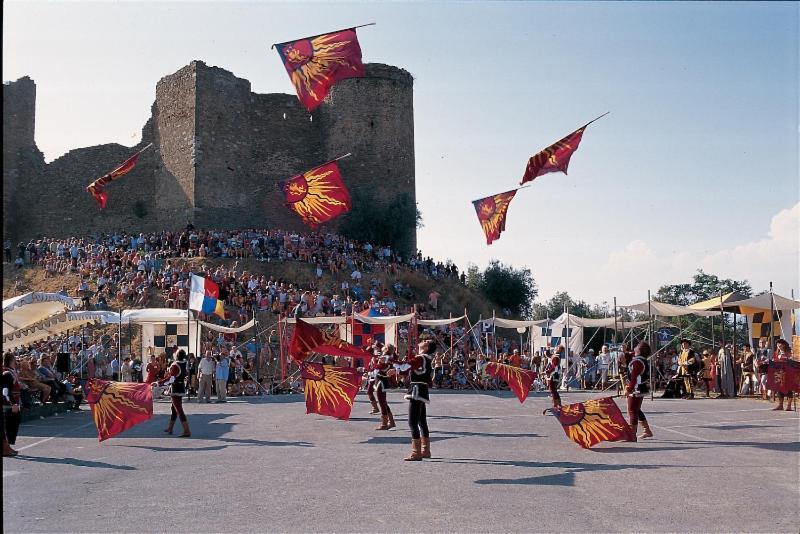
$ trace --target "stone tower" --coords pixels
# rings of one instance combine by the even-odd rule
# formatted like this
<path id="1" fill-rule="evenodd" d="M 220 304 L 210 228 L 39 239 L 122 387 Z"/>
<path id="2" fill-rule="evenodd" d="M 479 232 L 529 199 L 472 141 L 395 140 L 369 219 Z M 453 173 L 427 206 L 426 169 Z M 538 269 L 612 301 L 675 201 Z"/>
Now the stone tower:
<path id="1" fill-rule="evenodd" d="M 46 166 L 33 140 L 35 85 L 27 77 L 4 87 L 4 208 L 10 196 L 40 206 L 20 227 L 7 224 L 12 218 L 4 209 L 4 235 L 26 239 L 38 235 L 77 235 L 118 230 L 141 231 L 182 228 L 188 221 L 199 227 L 226 229 L 256 227 L 304 229 L 298 217 L 285 206 L 277 183 L 350 151 L 352 156 L 339 162 L 344 182 L 354 192 L 368 190 L 378 205 L 388 205 L 404 194 L 414 198 L 413 78 L 401 68 L 367 63 L 365 77 L 340 81 L 323 104 L 310 115 L 292 94 L 253 94 L 249 82 L 221 68 L 208 66 L 197 60 L 158 81 L 152 115 L 142 130 L 142 143 L 132 148 L 111 144 L 73 150 Z M 141 155 L 134 170 L 108 187 L 109 208 L 100 212 L 84 188 L 91 180 L 106 173 L 149 142 L 155 146 Z M 408 243 L 416 247 L 416 228 L 408 228 Z M 323 228 L 337 229 L 337 220 Z M 51 195 L 38 194 L 46 186 Z"/>

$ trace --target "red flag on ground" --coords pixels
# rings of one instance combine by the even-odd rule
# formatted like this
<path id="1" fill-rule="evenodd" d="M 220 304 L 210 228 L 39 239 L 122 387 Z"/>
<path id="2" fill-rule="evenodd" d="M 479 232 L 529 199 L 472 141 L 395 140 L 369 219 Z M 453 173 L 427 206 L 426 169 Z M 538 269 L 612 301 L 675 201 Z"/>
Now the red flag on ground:
<path id="1" fill-rule="evenodd" d="M 361 359 L 367 363 L 371 356 L 368 352 L 345 341 L 336 336 L 323 331 L 306 322 L 301 319 L 297 319 L 289 348 L 289 353 L 298 363 L 302 362 L 313 352 L 335 356 L 342 356 Z"/>
<path id="2" fill-rule="evenodd" d="M 634 434 L 618 407 L 611 397 L 606 397 L 552 409 L 562 426 L 567 437 L 584 448 L 589 448 L 602 441 L 633 441 Z"/>
<path id="3" fill-rule="evenodd" d="M 328 94 L 331 88 L 339 80 L 356 77 L 362 77 L 365 73 L 362 61 L 362 55 L 355 28 L 352 28 L 275 45 L 300 101 L 309 112 L 317 108 Z"/>
<path id="4" fill-rule="evenodd" d="M 505 229 L 506 218 L 508 209 L 511 201 L 514 197 L 517 189 L 483 198 L 473 201 L 473 205 L 476 211 L 478 218 L 487 240 L 487 245 L 491 245 L 493 241 L 499 239 L 500 235 Z"/>
<path id="5" fill-rule="evenodd" d="M 313 228 L 351 210 L 351 203 L 349 193 L 343 183 L 337 163 L 333 161 L 291 178 L 280 185 L 288 206 L 300 216 L 304 223 Z"/>
<path id="6" fill-rule="evenodd" d="M 151 386 L 145 383 L 134 383 L 112 382 L 96 379 L 90 379 L 87 383 L 87 401 L 90 405 L 93 416 L 98 432 L 99 441 L 104 441 L 130 428 L 151 418 L 153 413 L 153 402 Z"/>
<path id="7" fill-rule="evenodd" d="M 484 371 L 491 376 L 499 378 L 508 384 L 510 389 L 513 391 L 521 403 L 524 403 L 530 391 L 531 386 L 537 374 L 533 371 L 505 364 L 494 362 L 490 362 L 484 367 Z"/>
<path id="8" fill-rule="evenodd" d="M 304 381 L 304 392 L 306 403 L 307 413 L 315 413 L 344 420 L 349 419 L 355 396 L 359 392 L 362 375 L 355 368 L 337 367 L 310 362 L 301 362 L 301 376 Z"/>
<path id="9" fill-rule="evenodd" d="M 770 361 L 767 374 L 767 389 L 773 391 L 784 394 L 792 392 L 796 393 L 800 392 L 800 362 L 793 360 L 785 360 L 783 361 Z"/>
<path id="10" fill-rule="evenodd" d="M 548 173 L 557 172 L 562 172 L 566 175 L 571 156 L 578 148 L 585 130 L 590 124 L 605 115 L 605 114 L 590 122 L 534 155 L 529 160 L 520 185 L 533 180 L 537 177 Z"/>
<path id="11" fill-rule="evenodd" d="M 105 186 L 115 180 L 131 171 L 134 167 L 141 153 L 153 144 L 148 145 L 125 161 L 120 166 L 98 179 L 94 181 L 86 187 L 86 191 L 90 193 L 99 205 L 101 210 L 105 208 L 107 201 L 107 194 L 105 191 Z"/>

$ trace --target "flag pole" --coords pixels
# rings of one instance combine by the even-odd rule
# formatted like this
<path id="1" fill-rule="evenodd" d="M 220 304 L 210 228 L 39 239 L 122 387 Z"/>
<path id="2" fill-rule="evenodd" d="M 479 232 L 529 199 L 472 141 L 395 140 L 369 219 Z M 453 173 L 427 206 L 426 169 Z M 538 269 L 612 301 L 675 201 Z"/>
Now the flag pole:
<path id="1" fill-rule="evenodd" d="M 650 344 L 652 350 L 653 330 L 653 319 L 651 309 L 651 292 L 648 288 L 648 340 Z M 653 381 L 653 366 L 652 351 L 650 356 L 648 356 L 649 368 L 649 385 L 651 397 L 651 401 L 654 400 Z"/>
<path id="2" fill-rule="evenodd" d="M 774 358 L 775 349 L 774 334 L 774 323 L 775 309 L 774 302 L 773 283 L 771 280 L 769 284 L 770 300 L 770 314 L 769 321 L 770 343 L 770 347 Z"/>
<path id="3" fill-rule="evenodd" d="M 271 45 L 270 49 L 272 49 L 276 46 L 288 43 L 306 39 L 312 39 L 324 35 L 350 30 L 354 30 L 360 28 L 376 25 L 375 21 L 374 22 L 368 23 L 347 28 L 344 28 L 327 32 L 320 34 L 305 37 L 301 37 L 296 39 L 284 42 L 276 43 Z"/>
<path id="4" fill-rule="evenodd" d="M 604 113 L 592 120 L 587 123 L 583 126 L 584 128 L 602 118 L 610 113 L 610 111 L 605 113 Z"/>

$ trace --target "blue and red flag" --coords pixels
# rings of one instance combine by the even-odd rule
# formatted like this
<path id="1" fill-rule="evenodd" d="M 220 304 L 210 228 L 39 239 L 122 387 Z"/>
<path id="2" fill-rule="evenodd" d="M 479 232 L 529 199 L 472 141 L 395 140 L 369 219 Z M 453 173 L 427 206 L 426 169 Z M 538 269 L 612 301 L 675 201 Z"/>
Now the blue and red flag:
<path id="1" fill-rule="evenodd" d="M 217 284 L 210 279 L 201 277 L 196 275 L 192 275 L 191 287 L 189 299 L 189 309 L 198 311 L 207 314 L 217 314 L 221 319 L 225 319 L 224 303 L 219 297 L 219 288 Z"/>

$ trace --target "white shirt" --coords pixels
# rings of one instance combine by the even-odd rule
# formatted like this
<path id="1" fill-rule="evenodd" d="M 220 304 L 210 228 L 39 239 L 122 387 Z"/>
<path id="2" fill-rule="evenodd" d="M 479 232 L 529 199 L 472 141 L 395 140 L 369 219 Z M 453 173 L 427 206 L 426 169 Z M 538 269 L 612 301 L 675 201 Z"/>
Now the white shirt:
<path id="1" fill-rule="evenodd" d="M 200 360 L 199 366 L 198 366 L 200 374 L 205 375 L 213 375 L 215 368 L 215 361 L 211 358 L 207 358 L 205 357 Z"/>

